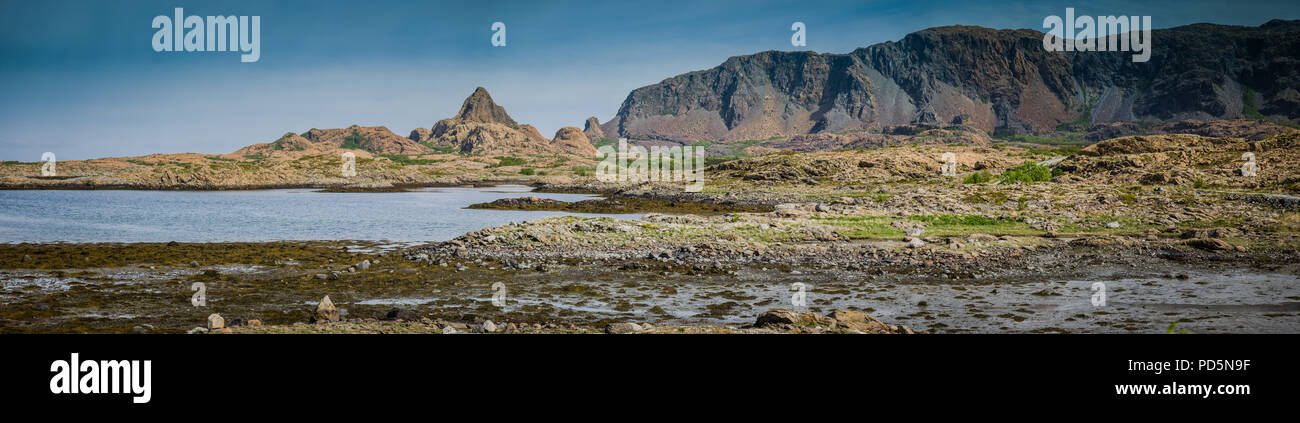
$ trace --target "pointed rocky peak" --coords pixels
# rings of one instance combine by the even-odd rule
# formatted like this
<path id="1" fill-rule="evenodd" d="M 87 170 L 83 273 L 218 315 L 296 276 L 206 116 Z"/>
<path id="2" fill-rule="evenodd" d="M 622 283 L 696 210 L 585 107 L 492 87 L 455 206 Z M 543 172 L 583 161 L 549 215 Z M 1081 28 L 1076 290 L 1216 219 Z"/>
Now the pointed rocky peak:
<path id="1" fill-rule="evenodd" d="M 598 140 L 606 137 L 601 127 L 599 120 L 595 117 L 589 117 L 585 122 L 585 127 L 583 130 L 584 135 L 591 140 Z"/>
<path id="2" fill-rule="evenodd" d="M 517 126 L 515 121 L 508 115 L 503 107 L 495 104 L 487 90 L 482 87 L 478 87 L 464 102 L 460 110 L 455 119 L 466 122 L 500 123 L 513 127 Z"/>

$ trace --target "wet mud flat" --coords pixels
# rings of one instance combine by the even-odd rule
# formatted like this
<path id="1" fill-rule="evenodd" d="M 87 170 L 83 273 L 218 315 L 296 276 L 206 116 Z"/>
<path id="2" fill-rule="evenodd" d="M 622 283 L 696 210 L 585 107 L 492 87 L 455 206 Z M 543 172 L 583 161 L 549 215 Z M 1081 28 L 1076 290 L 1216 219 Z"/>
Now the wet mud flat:
<path id="1" fill-rule="evenodd" d="M 1300 333 L 1300 266 L 1282 261 L 1172 259 L 1134 252 L 1051 250 L 985 263 L 956 272 L 926 262 L 881 260 L 852 266 L 728 261 L 707 265 L 667 260 L 587 257 L 452 257 L 412 261 L 403 255 L 411 246 L 376 242 L 282 242 L 274 243 L 154 244 L 9 244 L 0 247 L 0 333 L 180 333 L 204 325 L 207 315 L 218 312 L 228 321 L 257 319 L 269 327 L 305 327 L 318 301 L 328 294 L 344 319 L 363 322 L 382 319 L 394 309 L 430 321 L 461 322 L 467 327 L 488 320 L 540 326 L 596 328 L 613 323 L 649 323 L 661 327 L 736 328 L 751 324 L 764 311 L 784 307 L 823 315 L 837 309 L 864 312 L 881 320 L 932 333 L 1164 333 L 1171 323 L 1193 333 Z M 195 284 L 202 284 L 206 305 L 194 306 Z M 1106 303 L 1094 305 L 1098 282 L 1105 285 Z"/>

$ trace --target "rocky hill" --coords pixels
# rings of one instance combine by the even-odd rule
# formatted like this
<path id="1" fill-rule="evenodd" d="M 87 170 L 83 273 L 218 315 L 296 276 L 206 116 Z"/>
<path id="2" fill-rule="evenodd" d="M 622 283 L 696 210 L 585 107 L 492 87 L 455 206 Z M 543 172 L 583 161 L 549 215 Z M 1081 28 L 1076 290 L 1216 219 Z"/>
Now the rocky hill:
<path id="1" fill-rule="evenodd" d="M 967 26 L 936 27 L 910 34 L 898 41 L 882 43 L 843 54 L 771 51 L 730 58 L 716 68 L 684 74 L 630 92 L 614 119 L 600 126 L 606 136 L 669 141 L 743 140 L 816 133 L 830 133 L 903 124 L 964 124 L 986 131 L 1001 130 L 1024 134 L 1051 131 L 1064 124 L 1098 124 L 1107 122 L 1205 120 L 1264 117 L 1295 123 L 1300 114 L 1300 21 L 1275 20 L 1258 27 L 1199 24 L 1153 31 L 1150 61 L 1132 63 L 1133 52 L 1047 52 L 1043 47 L 1043 33 L 1033 30 L 999 30 Z"/>
<path id="2" fill-rule="evenodd" d="M 331 152 L 337 150 L 360 150 L 375 154 L 395 154 L 418 155 L 432 152 L 432 150 L 418 142 L 391 132 L 388 128 L 382 126 L 366 127 L 353 125 L 346 128 L 330 129 L 312 129 L 301 134 L 287 133 L 272 142 L 251 145 L 231 153 L 239 156 L 255 154 L 266 155 L 294 152 L 301 152 L 308 154 Z"/>
<path id="3" fill-rule="evenodd" d="M 430 130 L 417 129 L 411 133 L 409 140 L 433 146 L 449 147 L 463 154 L 480 155 L 538 155 L 559 154 L 591 156 L 595 154 L 595 149 L 584 135 L 579 142 L 574 138 L 551 140 L 544 137 L 533 126 L 517 124 L 503 108 L 495 103 L 485 88 L 478 87 L 465 101 L 456 116 L 438 121 Z"/>

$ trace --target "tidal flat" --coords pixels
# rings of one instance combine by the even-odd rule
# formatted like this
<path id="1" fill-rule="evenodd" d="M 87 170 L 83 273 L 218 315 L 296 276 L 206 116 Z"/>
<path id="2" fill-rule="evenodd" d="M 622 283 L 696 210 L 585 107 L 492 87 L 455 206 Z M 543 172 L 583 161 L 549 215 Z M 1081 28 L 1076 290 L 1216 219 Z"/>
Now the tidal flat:
<path id="1" fill-rule="evenodd" d="M 877 266 L 799 266 L 725 261 L 717 265 L 679 264 L 671 260 L 608 258 L 504 259 L 481 258 L 409 259 L 411 248 L 367 241 L 322 242 L 74 244 L 14 244 L 0 246 L 0 333 L 182 333 L 204 325 L 209 314 L 218 313 L 228 322 L 258 320 L 266 326 L 233 328 L 242 333 L 361 332 L 439 332 L 446 327 L 473 328 L 487 321 L 547 332 L 599 332 L 613 324 L 636 323 L 663 332 L 744 332 L 765 311 L 784 307 L 818 315 L 840 310 L 860 312 L 925 333 L 1163 333 L 1172 325 L 1194 333 L 1291 333 L 1300 328 L 1300 278 L 1295 264 L 1206 261 L 1197 264 L 1138 254 L 1091 253 L 1067 246 L 1017 258 L 976 261 L 961 265 L 972 273 L 961 274 L 939 265 L 877 258 Z M 330 326 L 309 323 L 317 303 L 327 294 L 338 308 L 343 323 Z M 1106 305 L 1095 306 L 1096 282 L 1105 283 Z M 194 306 L 195 283 L 204 284 L 205 306 Z M 791 304 L 801 283 L 806 302 L 800 307 Z M 384 322 L 397 311 L 407 322 Z"/>

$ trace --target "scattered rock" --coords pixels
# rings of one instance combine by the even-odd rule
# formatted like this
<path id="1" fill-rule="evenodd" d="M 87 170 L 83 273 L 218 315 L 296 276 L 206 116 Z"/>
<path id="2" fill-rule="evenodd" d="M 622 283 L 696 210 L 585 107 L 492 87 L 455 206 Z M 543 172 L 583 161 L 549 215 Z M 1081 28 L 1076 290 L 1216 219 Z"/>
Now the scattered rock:
<path id="1" fill-rule="evenodd" d="M 477 333 L 493 333 L 497 331 L 497 326 L 490 320 L 486 320 L 483 324 L 476 327 L 474 331 Z"/>
<path id="2" fill-rule="evenodd" d="M 833 321 L 811 313 L 782 308 L 777 308 L 766 311 L 758 316 L 755 323 L 755 327 L 786 326 L 808 326 L 827 325 Z"/>
<path id="3" fill-rule="evenodd" d="M 622 334 L 635 333 L 641 330 L 640 326 L 634 323 L 611 323 L 605 327 L 604 331 L 608 334 Z"/>
<path id="4" fill-rule="evenodd" d="M 1185 242 L 1186 245 L 1199 249 L 1209 251 L 1237 251 L 1236 246 L 1220 239 L 1208 238 L 1202 238 L 1198 239 L 1193 239 Z"/>
<path id="5" fill-rule="evenodd" d="M 218 314 L 214 313 L 207 316 L 207 330 L 215 330 L 220 329 L 225 327 L 225 320 Z"/>
<path id="6" fill-rule="evenodd" d="M 382 320 L 391 321 L 417 321 L 421 320 L 421 316 L 417 313 L 413 311 L 405 309 L 391 309 Z"/>
<path id="7" fill-rule="evenodd" d="M 335 306 L 327 295 L 326 295 L 317 306 L 312 317 L 312 322 L 333 322 L 339 320 L 339 313 Z"/>

